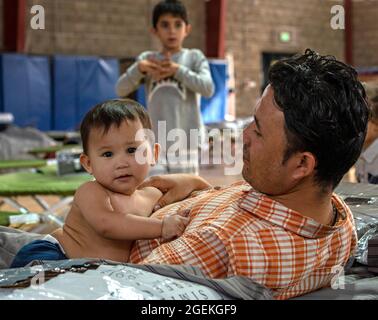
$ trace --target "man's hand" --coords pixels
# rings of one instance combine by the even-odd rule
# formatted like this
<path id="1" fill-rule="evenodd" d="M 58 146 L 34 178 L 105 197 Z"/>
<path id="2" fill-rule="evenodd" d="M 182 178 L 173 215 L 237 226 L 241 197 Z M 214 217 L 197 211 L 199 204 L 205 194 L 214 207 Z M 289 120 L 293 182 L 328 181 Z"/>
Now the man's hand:
<path id="1" fill-rule="evenodd" d="M 162 232 L 161 236 L 164 242 L 180 236 L 184 233 L 185 229 L 189 222 L 189 218 L 184 216 L 184 215 L 188 215 L 186 211 L 184 211 L 179 213 L 171 215 L 166 215 L 163 219 L 162 228 Z"/>
<path id="2" fill-rule="evenodd" d="M 163 192 L 163 196 L 159 200 L 157 205 L 154 209 L 155 211 L 165 206 L 170 204 L 184 199 L 188 197 L 193 191 L 198 190 L 202 190 L 211 187 L 209 183 L 201 177 L 188 174 L 168 174 L 170 175 L 158 176 L 154 176 L 149 178 L 142 183 L 138 188 L 139 189 L 149 186 L 155 187 L 156 188 Z"/>

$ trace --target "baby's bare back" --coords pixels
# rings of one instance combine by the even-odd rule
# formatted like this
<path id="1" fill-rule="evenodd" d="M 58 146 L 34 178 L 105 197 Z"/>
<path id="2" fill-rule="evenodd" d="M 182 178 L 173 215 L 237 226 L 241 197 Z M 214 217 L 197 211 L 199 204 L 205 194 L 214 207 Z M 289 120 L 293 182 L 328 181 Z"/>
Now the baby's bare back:
<path id="1" fill-rule="evenodd" d="M 119 240 L 107 239 L 98 234 L 86 221 L 82 215 L 79 208 L 75 205 L 73 205 L 68 215 L 63 227 L 55 231 L 52 235 L 57 239 L 64 249 L 68 258 L 96 258 L 107 259 L 122 262 L 128 262 L 133 241 L 125 240 Z"/>

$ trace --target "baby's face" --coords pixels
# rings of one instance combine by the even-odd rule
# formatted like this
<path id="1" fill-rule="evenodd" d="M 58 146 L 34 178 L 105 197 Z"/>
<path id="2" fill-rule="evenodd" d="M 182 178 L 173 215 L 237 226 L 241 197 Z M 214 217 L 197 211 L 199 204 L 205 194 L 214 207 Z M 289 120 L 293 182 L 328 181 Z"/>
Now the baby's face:
<path id="1" fill-rule="evenodd" d="M 156 161 L 155 157 L 156 153 L 153 154 L 150 143 L 144 139 L 137 140 L 137 131 L 143 129 L 142 125 L 139 120 L 135 121 L 126 120 L 118 127 L 115 125 L 111 126 L 108 132 L 104 133 L 103 128 L 93 128 L 89 134 L 88 145 L 88 155 L 83 155 L 81 159 L 83 165 L 89 173 L 93 174 L 96 180 L 106 188 L 112 191 L 128 195 L 132 194 L 140 183 L 147 177 L 151 163 Z"/>

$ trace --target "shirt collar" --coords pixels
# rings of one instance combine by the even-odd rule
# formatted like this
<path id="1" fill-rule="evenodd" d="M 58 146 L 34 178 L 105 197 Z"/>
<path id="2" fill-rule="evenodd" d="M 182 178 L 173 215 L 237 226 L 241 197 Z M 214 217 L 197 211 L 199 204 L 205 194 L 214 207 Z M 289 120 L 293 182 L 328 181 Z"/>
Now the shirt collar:
<path id="1" fill-rule="evenodd" d="M 335 194 L 332 195 L 332 202 L 338 212 L 338 221 L 335 226 L 324 225 L 314 220 L 286 207 L 282 204 L 257 191 L 251 188 L 248 191 L 244 190 L 245 196 L 240 200 L 239 207 L 262 219 L 270 223 L 278 226 L 306 238 L 320 238 L 331 234 L 342 226 L 347 220 L 348 213 L 351 214 L 350 210 L 344 202 Z"/>

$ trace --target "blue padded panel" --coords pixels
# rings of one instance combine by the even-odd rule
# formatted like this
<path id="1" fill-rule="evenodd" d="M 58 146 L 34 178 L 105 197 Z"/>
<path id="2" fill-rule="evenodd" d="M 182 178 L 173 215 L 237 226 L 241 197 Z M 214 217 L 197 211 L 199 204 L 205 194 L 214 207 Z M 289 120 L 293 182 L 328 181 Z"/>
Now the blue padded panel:
<path id="1" fill-rule="evenodd" d="M 105 100 L 116 98 L 115 85 L 119 76 L 119 64 L 117 60 L 113 59 L 100 59 L 93 57 L 80 57 L 78 60 L 78 70 L 79 82 L 78 86 L 79 90 L 78 109 L 78 113 L 79 119 L 82 119 L 89 109 L 95 105 Z"/>
<path id="2" fill-rule="evenodd" d="M 77 130 L 84 116 L 91 107 L 105 100 L 116 98 L 115 85 L 119 76 L 119 63 L 117 59 L 103 59 L 96 57 L 70 56 L 56 56 L 54 60 L 54 77 L 55 81 L 54 98 L 55 112 L 54 110 L 55 130 Z"/>
<path id="3" fill-rule="evenodd" d="M 15 118 L 15 124 L 21 126 L 32 126 L 42 130 L 51 130 L 51 86 L 49 62 L 48 57 L 38 56 L 29 56 L 22 54 L 2 54 L 2 74 L 3 96 L 3 111 L 12 113 Z"/>
<path id="4" fill-rule="evenodd" d="M 77 110 L 77 99 L 78 95 L 77 85 L 78 81 L 76 57 L 70 56 L 58 56 L 60 55 L 54 57 L 54 62 L 53 66 L 54 72 L 54 88 L 53 92 L 54 106 L 53 116 L 54 130 L 74 130 L 78 128 Z"/>
<path id="5" fill-rule="evenodd" d="M 212 61 L 209 61 L 210 69 L 213 80 L 215 87 L 214 95 L 209 98 L 201 97 L 201 112 L 203 119 L 204 123 L 221 122 L 225 120 L 225 116 L 227 107 L 227 98 L 228 94 L 227 79 L 228 76 L 227 71 L 227 62 L 220 60 L 216 60 Z"/>

